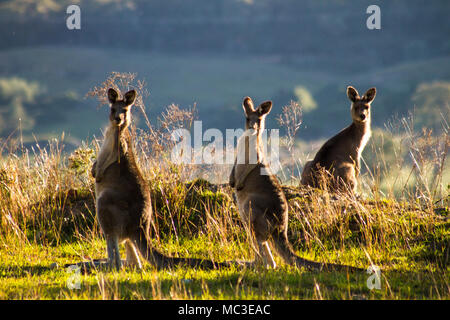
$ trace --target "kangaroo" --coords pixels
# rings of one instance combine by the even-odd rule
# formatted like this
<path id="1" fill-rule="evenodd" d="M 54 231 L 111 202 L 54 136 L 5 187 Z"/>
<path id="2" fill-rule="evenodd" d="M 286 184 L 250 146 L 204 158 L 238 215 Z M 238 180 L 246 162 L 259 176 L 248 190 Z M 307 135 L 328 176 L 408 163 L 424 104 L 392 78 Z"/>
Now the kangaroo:
<path id="1" fill-rule="evenodd" d="M 137 164 L 131 136 L 128 128 L 131 122 L 131 109 L 137 94 L 134 89 L 124 94 L 123 99 L 119 99 L 119 93 L 110 87 L 107 94 L 110 105 L 109 125 L 105 133 L 104 141 L 91 171 L 95 181 L 96 205 L 96 213 L 101 228 L 106 238 L 108 258 L 106 262 L 102 260 L 96 260 L 93 265 L 80 263 L 87 269 L 93 266 L 99 266 L 103 264 L 120 269 L 123 263 L 140 268 L 143 268 L 137 251 L 147 260 L 158 268 L 169 267 L 181 264 L 192 266 L 211 268 L 226 264 L 213 263 L 209 260 L 167 257 L 151 247 L 149 234 L 152 217 L 152 208 L 149 188 Z M 125 242 L 126 254 L 126 261 L 120 260 L 119 242 Z"/>
<path id="2" fill-rule="evenodd" d="M 268 101 L 261 103 L 256 110 L 250 97 L 246 97 L 243 102 L 243 107 L 246 120 L 244 135 L 239 139 L 237 149 L 238 154 L 231 172 L 229 182 L 230 186 L 235 189 L 238 207 L 241 219 L 252 234 L 251 239 L 256 242 L 254 246 L 256 257 L 253 263 L 264 264 L 269 267 L 276 268 L 276 263 L 270 250 L 269 243 L 274 247 L 286 263 L 300 267 L 319 270 L 326 269 L 342 269 L 357 270 L 355 268 L 334 264 L 321 263 L 307 260 L 300 257 L 295 254 L 288 240 L 287 234 L 288 226 L 288 204 L 277 178 L 270 171 L 269 166 L 266 162 L 262 147 L 262 136 L 265 126 L 265 119 L 272 107 L 272 102 Z M 251 162 L 252 155 L 255 161 Z"/>
<path id="3" fill-rule="evenodd" d="M 354 87 L 350 86 L 347 89 L 347 95 L 351 102 L 351 110 L 352 124 L 347 127 L 326 142 L 320 149 L 313 160 L 307 162 L 302 173 L 301 184 L 316 187 L 320 187 L 321 170 L 326 169 L 332 177 L 331 190 L 348 191 L 355 194 L 357 186 L 357 181 L 360 171 L 360 160 L 361 154 L 371 135 L 371 116 L 370 107 L 376 95 L 376 88 L 370 88 L 361 98 Z"/>

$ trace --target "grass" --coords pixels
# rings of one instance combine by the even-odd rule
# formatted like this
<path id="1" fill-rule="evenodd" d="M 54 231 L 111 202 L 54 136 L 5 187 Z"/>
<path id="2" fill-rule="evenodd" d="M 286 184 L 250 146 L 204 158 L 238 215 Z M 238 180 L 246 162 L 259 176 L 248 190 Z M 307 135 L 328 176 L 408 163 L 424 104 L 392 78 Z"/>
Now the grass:
<path id="1" fill-rule="evenodd" d="M 54 269 L 50 266 L 56 262 L 60 265 L 80 260 L 80 256 L 102 257 L 104 250 L 104 242 L 99 239 L 86 244 L 78 242 L 64 244 L 59 247 L 30 244 L 19 246 L 15 243 L 2 243 L 2 265 L 0 271 L 0 299 L 7 299 L 252 299 L 449 299 L 448 270 L 436 268 L 433 264 L 419 258 L 422 247 L 413 245 L 409 251 L 393 245 L 389 248 L 380 248 L 371 250 L 370 255 L 382 268 L 381 289 L 369 290 L 367 286 L 368 274 L 322 273 L 313 273 L 283 265 L 275 270 L 258 270 L 233 268 L 208 271 L 181 268 L 159 271 L 147 265 L 143 271 L 127 269 L 116 272 L 98 272 L 87 275 L 81 275 L 81 288 L 71 290 L 66 286 L 71 274 L 66 272 L 64 268 Z M 231 245 L 223 248 L 217 243 L 212 243 L 203 237 L 178 241 L 167 241 L 162 248 L 168 253 L 183 255 L 186 251 L 191 256 L 207 256 L 207 248 L 214 248 L 215 255 L 222 259 L 230 259 L 249 249 Z M 341 251 L 327 250 L 319 254 L 310 250 L 299 252 L 304 256 L 322 260 L 325 255 L 334 260 L 338 254 L 340 261 L 357 262 L 361 266 L 368 264 L 363 248 L 353 247 Z"/>
<path id="2" fill-rule="evenodd" d="M 302 167 L 294 151 L 289 158 L 295 163 L 283 166 L 279 175 L 284 177 L 284 190 L 289 203 L 289 239 L 300 256 L 317 261 L 348 264 L 364 269 L 374 265 L 381 269 L 380 288 L 370 289 L 374 276 L 368 273 L 314 272 L 287 266 L 276 256 L 277 269 L 233 267 L 214 270 L 203 270 L 181 267 L 170 270 L 157 270 L 149 263 L 140 271 L 128 268 L 117 271 L 98 271 L 80 276 L 80 289 L 70 289 L 68 283 L 75 275 L 66 271 L 63 265 L 105 257 L 105 241 L 95 218 L 94 182 L 89 172 L 98 147 L 98 141 L 85 141 L 81 147 L 71 154 L 65 154 L 59 140 L 52 140 L 47 147 L 19 153 L 6 151 L 0 161 L 0 299 L 450 299 L 449 270 L 450 234 L 448 168 L 449 133 L 448 128 L 436 137 L 427 132 L 418 133 L 408 130 L 394 139 L 390 150 L 378 145 L 370 156 L 372 163 L 361 178 L 361 197 L 353 197 L 298 186 L 298 176 L 291 168 Z M 139 164 L 150 187 L 155 215 L 152 228 L 153 245 L 167 255 L 211 259 L 217 261 L 253 259 L 250 241 L 239 218 L 231 189 L 225 184 L 213 184 L 202 179 L 192 179 L 192 172 L 204 169 L 186 165 L 175 165 L 167 158 L 173 144 L 164 134 L 166 129 L 193 119 L 191 113 L 172 108 L 171 117 L 162 117 L 159 126 L 150 125 L 147 131 L 136 130 L 135 141 Z M 230 172 L 221 166 L 212 166 L 209 171 L 223 181 Z M 385 179 L 404 177 L 402 169 L 409 173 L 399 186 L 391 182 L 386 188 L 382 187 Z M 404 155 L 414 155 L 414 161 L 407 161 Z"/>
<path id="3" fill-rule="evenodd" d="M 81 289 L 68 289 L 67 282 L 71 276 L 62 266 L 79 261 L 105 257 L 105 242 L 93 214 L 93 182 L 79 164 L 76 168 L 63 156 L 54 153 L 35 157 L 36 165 L 24 156 L 19 158 L 12 155 L 1 161 L 2 182 L 2 216 L 0 250 L 0 299 L 446 299 L 450 298 L 448 258 L 449 254 L 450 232 L 447 209 L 422 206 L 390 199 L 366 200 L 362 201 L 346 198 L 333 200 L 327 192 L 311 191 L 292 187 L 284 187 L 290 206 L 289 238 L 301 256 L 320 261 L 345 263 L 366 269 L 372 263 L 381 268 L 381 288 L 370 290 L 367 285 L 370 274 L 363 273 L 328 272 L 320 273 L 297 269 L 286 265 L 277 257 L 278 269 L 248 269 L 234 267 L 208 271 L 180 267 L 172 270 L 157 270 L 147 263 L 142 271 L 131 269 L 107 272 L 101 271 L 81 276 Z M 146 175 L 154 177 L 150 180 L 155 208 L 158 213 L 154 222 L 159 231 L 154 234 L 154 245 L 168 255 L 207 258 L 218 261 L 252 259 L 253 254 L 232 200 L 230 189 L 226 186 L 212 185 L 201 179 L 188 183 L 172 178 L 180 173 L 173 168 L 163 167 L 147 168 Z M 75 157 L 90 162 L 90 152 L 79 152 Z M 29 183 L 21 183 L 26 177 Z"/>

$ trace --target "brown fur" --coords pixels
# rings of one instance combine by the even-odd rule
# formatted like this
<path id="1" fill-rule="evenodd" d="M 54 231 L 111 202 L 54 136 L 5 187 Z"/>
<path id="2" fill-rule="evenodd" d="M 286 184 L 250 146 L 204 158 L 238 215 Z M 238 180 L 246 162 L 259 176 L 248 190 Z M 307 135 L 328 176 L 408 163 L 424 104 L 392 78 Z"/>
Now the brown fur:
<path id="1" fill-rule="evenodd" d="M 348 191 L 352 193 L 356 192 L 357 185 L 357 181 L 360 171 L 360 158 L 363 150 L 370 137 L 371 133 L 370 123 L 371 119 L 370 111 L 371 107 L 370 104 L 374 100 L 376 93 L 376 89 L 372 88 L 367 91 L 363 97 L 360 97 L 357 90 L 350 86 L 347 89 L 347 94 L 351 102 L 351 108 L 352 124 L 327 141 L 320 149 L 313 160 L 307 162 L 302 173 L 301 184 L 316 187 L 324 187 L 324 183 L 328 180 L 331 190 Z M 327 180 L 327 176 L 332 178 Z"/>
<path id="2" fill-rule="evenodd" d="M 108 89 L 108 96 L 111 106 L 109 119 L 110 123 L 105 135 L 104 142 L 91 171 L 96 180 L 95 188 L 96 196 L 96 211 L 98 220 L 107 242 L 108 265 L 114 265 L 118 270 L 122 263 L 120 259 L 119 242 L 125 242 L 127 258 L 126 263 L 142 268 L 137 250 L 146 259 L 160 268 L 181 264 L 211 268 L 220 265 L 208 260 L 181 258 L 174 258 L 165 256 L 150 246 L 150 224 L 152 220 L 152 208 L 149 188 L 137 164 L 131 136 L 128 127 L 131 121 L 131 107 L 135 100 L 137 94 L 134 90 L 127 92 L 122 100 L 114 89 Z"/>
<path id="3" fill-rule="evenodd" d="M 255 110 L 251 99 L 248 97 L 244 99 L 243 106 L 246 118 L 246 131 L 238 143 L 238 155 L 230 176 L 230 186 L 236 189 L 236 194 L 240 217 L 256 241 L 254 248 L 256 253 L 256 259 L 259 263 L 264 262 L 267 266 L 276 267 L 269 245 L 270 242 L 286 263 L 298 266 L 303 266 L 308 268 L 319 269 L 327 268 L 331 269 L 350 268 L 352 267 L 314 262 L 301 258 L 295 254 L 287 238 L 288 222 L 288 206 L 285 196 L 275 175 L 271 174 L 269 166 L 265 162 L 264 155 L 262 151 L 261 138 L 264 128 L 264 121 L 272 106 L 272 102 L 268 101 L 263 103 Z M 256 155 L 256 163 L 251 163 L 252 155 Z"/>

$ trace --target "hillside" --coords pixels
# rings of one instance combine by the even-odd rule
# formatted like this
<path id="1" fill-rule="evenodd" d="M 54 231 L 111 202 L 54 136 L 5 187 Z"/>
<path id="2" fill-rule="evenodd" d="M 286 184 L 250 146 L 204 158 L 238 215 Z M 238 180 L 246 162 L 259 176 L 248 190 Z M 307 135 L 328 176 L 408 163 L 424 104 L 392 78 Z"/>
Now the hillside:
<path id="1" fill-rule="evenodd" d="M 347 114 L 349 103 L 345 93 L 346 85 L 351 84 L 362 90 L 375 85 L 378 91 L 373 114 L 375 126 L 381 127 L 395 115 L 404 115 L 415 106 L 412 97 L 419 84 L 437 81 L 450 81 L 450 58 L 439 58 L 401 64 L 394 67 L 380 68 L 376 72 L 359 70 L 353 74 L 332 73 L 320 68 L 313 71 L 303 71 L 277 57 L 263 56 L 250 57 L 198 55 L 175 55 L 103 49 L 55 47 L 40 47 L 7 50 L 0 51 L 0 62 L 1 78 L 6 82 L 19 79 L 38 88 L 29 99 L 23 102 L 23 107 L 34 124 L 28 128 L 23 128 L 25 139 L 33 141 L 32 133 L 40 139 L 46 139 L 51 136 L 60 136 L 62 132 L 78 141 L 100 135 L 100 130 L 105 124 L 105 109 L 98 109 L 96 101 L 84 98 L 87 92 L 113 71 L 137 73 L 138 79 L 144 80 L 150 94 L 145 100 L 150 119 L 155 119 L 167 105 L 174 103 L 184 108 L 196 106 L 199 120 L 203 120 L 203 128 L 238 128 L 242 126 L 240 106 L 242 97 L 250 95 L 257 101 L 271 99 L 274 103 L 273 117 L 269 120 L 268 127 L 277 127 L 274 114 L 279 114 L 283 106 L 289 104 L 290 100 L 303 100 L 296 93 L 300 87 L 310 94 L 317 107 L 305 113 L 299 139 L 308 140 L 328 136 L 348 124 L 350 118 Z M 19 126 L 17 118 L 12 118 L 9 129 L 1 132 L 2 137 L 6 137 Z M 4 93 L 3 102 L 14 107 L 10 97 Z M 18 92 L 19 96 L 26 93 Z"/>

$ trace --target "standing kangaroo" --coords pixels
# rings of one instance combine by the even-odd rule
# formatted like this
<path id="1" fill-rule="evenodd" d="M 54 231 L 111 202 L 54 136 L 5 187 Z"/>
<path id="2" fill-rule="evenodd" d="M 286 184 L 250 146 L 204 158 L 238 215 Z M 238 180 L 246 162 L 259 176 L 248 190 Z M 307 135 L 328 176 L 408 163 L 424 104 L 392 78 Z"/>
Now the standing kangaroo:
<path id="1" fill-rule="evenodd" d="M 320 149 L 313 160 L 307 162 L 302 173 L 301 184 L 320 188 L 321 168 L 327 170 L 332 176 L 333 181 L 330 185 L 333 190 L 349 191 L 355 194 L 357 186 L 357 181 L 360 171 L 360 160 L 361 154 L 371 135 L 370 121 L 371 123 L 370 106 L 376 95 L 376 88 L 370 88 L 361 98 L 355 88 L 350 85 L 347 89 L 347 95 L 351 102 L 351 108 L 352 124 L 327 141 Z"/>
<path id="2" fill-rule="evenodd" d="M 142 265 L 137 252 L 138 250 L 145 259 L 159 267 L 168 267 L 179 264 L 211 268 L 221 265 L 208 260 L 183 258 L 174 258 L 165 256 L 151 247 L 149 234 L 152 217 L 151 199 L 149 189 L 136 162 L 135 152 L 128 128 L 131 122 L 131 108 L 136 98 L 136 90 L 128 91 L 121 100 L 117 91 L 110 88 L 107 93 L 110 104 L 109 126 L 105 133 L 104 141 L 91 172 L 95 180 L 96 206 L 97 217 L 101 228 L 106 237 L 108 258 L 106 265 L 120 269 L 122 264 L 119 251 L 119 242 L 125 241 L 126 251 L 126 263 L 142 269 Z M 98 259 L 94 262 L 94 266 L 105 263 Z M 87 268 L 93 266 L 81 263 Z"/>
<path id="3" fill-rule="evenodd" d="M 238 154 L 230 176 L 229 185 L 236 190 L 236 197 L 241 219 L 254 236 L 250 235 L 252 239 L 256 239 L 255 249 L 256 253 L 255 261 L 275 268 L 276 265 L 269 246 L 269 241 L 286 263 L 310 269 L 356 269 L 347 266 L 315 262 L 304 259 L 295 254 L 288 240 L 287 234 L 288 226 L 288 206 L 286 198 L 276 177 L 270 173 L 270 168 L 265 162 L 262 146 L 262 136 L 265 126 L 265 118 L 272 108 L 272 101 L 265 101 L 255 110 L 251 98 L 246 97 L 243 102 L 243 106 L 246 119 L 245 132 L 238 142 L 237 150 Z M 255 161 L 251 161 L 252 155 Z"/>

